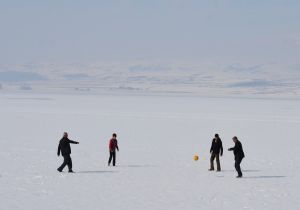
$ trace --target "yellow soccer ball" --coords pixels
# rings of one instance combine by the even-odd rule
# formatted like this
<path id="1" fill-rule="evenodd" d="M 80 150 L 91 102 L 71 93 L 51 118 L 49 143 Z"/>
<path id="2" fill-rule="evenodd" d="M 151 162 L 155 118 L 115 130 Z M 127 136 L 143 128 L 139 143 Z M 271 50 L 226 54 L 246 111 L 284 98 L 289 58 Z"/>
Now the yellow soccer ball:
<path id="1" fill-rule="evenodd" d="M 197 155 L 195 155 L 194 158 L 195 161 L 198 161 L 199 160 L 199 156 Z"/>

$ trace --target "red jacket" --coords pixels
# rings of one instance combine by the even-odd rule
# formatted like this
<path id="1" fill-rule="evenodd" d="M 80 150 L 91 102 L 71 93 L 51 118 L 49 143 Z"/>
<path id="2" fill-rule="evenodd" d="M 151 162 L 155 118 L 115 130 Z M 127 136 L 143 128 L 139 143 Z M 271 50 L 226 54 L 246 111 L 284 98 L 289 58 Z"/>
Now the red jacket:
<path id="1" fill-rule="evenodd" d="M 112 152 L 114 152 L 116 149 L 119 150 L 118 145 L 118 143 L 117 139 L 111 139 L 109 143 L 109 150 Z"/>

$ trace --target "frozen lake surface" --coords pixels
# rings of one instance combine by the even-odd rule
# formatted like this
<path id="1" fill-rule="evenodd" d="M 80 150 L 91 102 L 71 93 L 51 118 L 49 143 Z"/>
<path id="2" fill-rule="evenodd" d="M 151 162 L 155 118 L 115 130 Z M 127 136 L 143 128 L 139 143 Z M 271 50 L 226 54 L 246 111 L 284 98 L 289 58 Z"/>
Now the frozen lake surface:
<path id="1" fill-rule="evenodd" d="M 211 98 L 175 96 L 79 95 L 0 94 L 0 167 L 0 209 L 62 209 L 84 210 L 95 209 L 161 210 L 224 209 L 232 210 L 239 209 L 300 209 L 299 153 L 300 107 L 300 100 L 278 100 Z M 62 162 L 62 158 L 56 155 L 58 142 L 64 131 L 69 132 L 69 138 L 78 141 L 80 145 L 71 145 L 74 174 L 59 173 L 55 170 Z M 222 173 L 208 172 L 209 164 L 209 152 L 211 141 L 215 133 L 220 133 L 225 151 L 221 159 Z M 243 145 L 246 157 L 242 163 L 245 178 L 235 179 L 233 154 L 226 149 L 234 145 L 231 139 L 234 135 L 239 137 Z M 117 167 L 107 167 L 109 137 L 113 132 L 117 132 L 120 150 L 117 154 Z M 192 160 L 195 154 L 199 155 L 199 161 Z"/>

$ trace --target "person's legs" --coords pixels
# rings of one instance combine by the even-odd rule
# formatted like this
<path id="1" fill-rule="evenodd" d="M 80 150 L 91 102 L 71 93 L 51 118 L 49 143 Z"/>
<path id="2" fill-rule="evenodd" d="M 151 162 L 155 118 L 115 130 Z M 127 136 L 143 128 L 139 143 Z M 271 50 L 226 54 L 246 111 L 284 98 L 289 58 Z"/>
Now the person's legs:
<path id="1" fill-rule="evenodd" d="M 239 158 L 235 160 L 235 168 L 238 173 L 238 177 L 242 177 L 242 172 L 240 166 L 242 159 L 239 159 Z"/>
<path id="2" fill-rule="evenodd" d="M 210 169 L 208 170 L 214 170 L 214 163 L 213 163 L 215 158 L 215 154 L 213 153 L 211 154 L 210 163 Z"/>
<path id="3" fill-rule="evenodd" d="M 219 156 L 219 154 L 214 155 L 216 156 L 217 167 L 217 171 L 221 171 L 220 161 Z"/>
<path id="4" fill-rule="evenodd" d="M 63 156 L 64 160 L 62 164 L 57 170 L 61 172 L 68 163 L 68 161 L 67 156 Z"/>
<path id="5" fill-rule="evenodd" d="M 68 160 L 67 165 L 70 173 L 71 171 L 72 173 L 72 160 L 69 154 L 68 156 Z"/>
<path id="6" fill-rule="evenodd" d="M 116 160 L 116 152 L 113 152 L 112 156 L 113 154 L 113 166 L 115 166 Z"/>
<path id="7" fill-rule="evenodd" d="M 108 163 L 108 167 L 110 165 L 113 155 L 111 151 L 110 154 Z"/>

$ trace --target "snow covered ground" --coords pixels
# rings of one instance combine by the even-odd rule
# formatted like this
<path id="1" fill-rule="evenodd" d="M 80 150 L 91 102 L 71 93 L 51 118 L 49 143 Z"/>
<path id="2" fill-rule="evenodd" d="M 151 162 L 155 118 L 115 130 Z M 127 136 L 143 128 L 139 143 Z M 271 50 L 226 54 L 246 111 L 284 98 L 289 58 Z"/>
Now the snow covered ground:
<path id="1" fill-rule="evenodd" d="M 284 209 L 295 210 L 300 208 L 299 150 L 300 100 L 275 100 L 190 97 L 180 96 L 144 96 L 122 95 L 64 95 L 24 93 L 14 94 L 1 92 L 0 100 L 0 210 L 17 209 L 63 209 L 85 210 L 94 209 L 160 210 L 225 209 L 231 210 L 240 209 Z M 58 142 L 64 131 L 69 132 L 70 138 L 79 141 L 80 145 L 72 145 L 72 155 L 75 174 L 59 173 L 55 170 L 62 162 L 62 158 L 56 155 Z M 221 160 L 222 172 L 208 172 L 209 164 L 209 150 L 212 137 L 215 133 L 219 133 L 223 141 L 225 151 Z M 244 179 L 235 179 L 236 173 L 233 166 L 233 154 L 226 149 L 234 145 L 231 139 L 234 135 L 238 136 L 243 144 L 246 157 L 242 163 Z M 117 155 L 117 167 L 107 167 L 108 149 L 108 141 L 113 131 L 118 134 L 120 151 Z M 199 161 L 192 160 L 195 154 L 199 154 Z"/>

